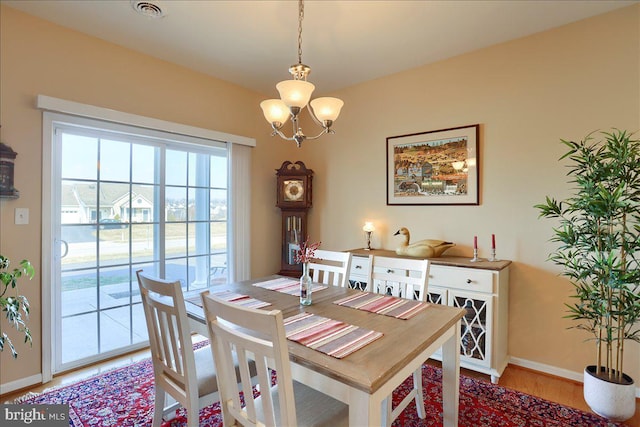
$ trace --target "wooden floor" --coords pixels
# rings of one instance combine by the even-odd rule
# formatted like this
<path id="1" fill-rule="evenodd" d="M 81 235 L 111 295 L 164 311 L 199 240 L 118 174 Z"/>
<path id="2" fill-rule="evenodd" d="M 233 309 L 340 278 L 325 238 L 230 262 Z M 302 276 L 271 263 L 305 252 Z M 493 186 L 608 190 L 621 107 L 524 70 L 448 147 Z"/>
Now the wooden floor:
<path id="1" fill-rule="evenodd" d="M 581 383 L 554 376 L 509 364 L 500 378 L 499 385 L 516 390 L 588 412 L 591 412 L 583 398 Z M 8 394 L 0 395 L 0 402 L 9 402 L 29 392 L 38 393 L 50 388 L 64 385 L 122 366 L 150 357 L 148 350 L 142 350 L 134 353 L 58 376 L 50 383 Z M 637 399 L 635 415 L 624 423 L 630 427 L 640 427 L 640 399 Z M 461 374 L 490 382 L 489 376 L 470 371 L 461 368 Z M 439 365 L 439 362 L 430 362 L 435 365 Z"/>

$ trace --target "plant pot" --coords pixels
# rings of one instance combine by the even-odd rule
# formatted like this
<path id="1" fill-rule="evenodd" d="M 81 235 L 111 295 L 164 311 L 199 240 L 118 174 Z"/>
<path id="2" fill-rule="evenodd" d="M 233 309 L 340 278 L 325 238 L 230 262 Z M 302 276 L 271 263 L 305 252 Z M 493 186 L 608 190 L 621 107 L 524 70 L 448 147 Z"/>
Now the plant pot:
<path id="1" fill-rule="evenodd" d="M 613 421 L 624 421 L 630 418 L 634 415 L 636 402 L 635 397 L 635 387 L 633 379 L 624 373 L 623 375 L 625 383 L 621 384 L 596 376 L 596 366 L 590 365 L 584 369 L 584 397 L 586 402 L 594 413 Z M 600 369 L 604 372 L 604 367 Z"/>

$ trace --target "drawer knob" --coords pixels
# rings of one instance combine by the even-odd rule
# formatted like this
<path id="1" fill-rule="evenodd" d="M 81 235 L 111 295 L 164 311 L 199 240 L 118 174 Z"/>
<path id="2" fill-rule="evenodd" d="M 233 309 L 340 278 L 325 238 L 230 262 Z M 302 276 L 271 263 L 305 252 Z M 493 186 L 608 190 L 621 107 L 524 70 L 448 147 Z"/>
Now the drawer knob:
<path id="1" fill-rule="evenodd" d="M 389 270 L 388 268 L 387 273 L 394 273 L 394 270 L 390 269 Z"/>
<path id="2" fill-rule="evenodd" d="M 472 282 L 472 280 L 471 279 L 467 279 L 466 282 L 467 284 L 471 284 Z"/>
<path id="3" fill-rule="evenodd" d="M 356 264 L 355 269 L 362 269 L 362 266 L 358 265 L 357 266 Z"/>

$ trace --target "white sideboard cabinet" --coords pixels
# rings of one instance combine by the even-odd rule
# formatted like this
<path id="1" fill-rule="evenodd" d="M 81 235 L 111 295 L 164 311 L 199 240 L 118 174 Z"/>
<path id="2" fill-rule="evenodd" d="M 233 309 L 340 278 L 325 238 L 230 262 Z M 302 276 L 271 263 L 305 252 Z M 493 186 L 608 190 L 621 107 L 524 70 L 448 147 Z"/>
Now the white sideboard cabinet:
<path id="1" fill-rule="evenodd" d="M 491 375 L 492 383 L 496 383 L 510 360 L 507 353 L 508 339 L 509 266 L 512 262 L 503 260 L 492 262 L 487 261 L 471 262 L 469 258 L 444 256 L 437 258 L 431 258 L 428 287 L 429 302 L 464 308 L 467 312 L 461 323 L 460 362 L 461 367 Z M 352 259 L 349 280 L 351 287 L 367 290 L 369 272 L 369 256 L 399 257 L 394 251 L 378 249 L 366 250 L 362 248 L 347 251 L 352 253 Z M 441 353 L 437 352 L 432 358 L 441 360 Z"/>

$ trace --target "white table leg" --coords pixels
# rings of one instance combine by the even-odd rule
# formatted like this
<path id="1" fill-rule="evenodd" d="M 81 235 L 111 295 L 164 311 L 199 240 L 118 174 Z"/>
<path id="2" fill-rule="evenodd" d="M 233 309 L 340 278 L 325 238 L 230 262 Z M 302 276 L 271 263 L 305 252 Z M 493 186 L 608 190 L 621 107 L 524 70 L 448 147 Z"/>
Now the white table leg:
<path id="1" fill-rule="evenodd" d="M 382 412 L 381 419 L 384 420 L 384 425 L 386 426 L 390 426 L 391 422 L 392 410 L 392 395 L 388 395 L 383 401 L 381 406 Z"/>
<path id="2" fill-rule="evenodd" d="M 349 394 L 349 427 L 359 427 L 382 426 L 381 411 L 381 402 L 375 403 L 371 395 L 355 388 L 351 388 Z"/>
<path id="3" fill-rule="evenodd" d="M 454 325 L 455 333 L 442 345 L 442 367 L 443 375 L 442 379 L 443 401 L 443 427 L 457 427 L 458 423 L 459 399 L 459 365 L 460 320 Z"/>

